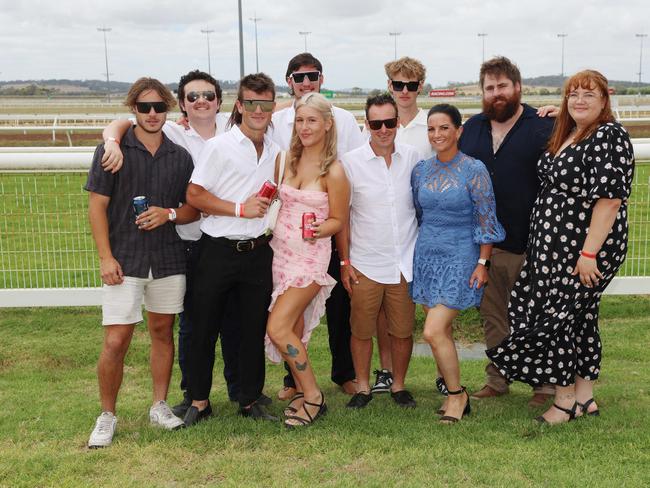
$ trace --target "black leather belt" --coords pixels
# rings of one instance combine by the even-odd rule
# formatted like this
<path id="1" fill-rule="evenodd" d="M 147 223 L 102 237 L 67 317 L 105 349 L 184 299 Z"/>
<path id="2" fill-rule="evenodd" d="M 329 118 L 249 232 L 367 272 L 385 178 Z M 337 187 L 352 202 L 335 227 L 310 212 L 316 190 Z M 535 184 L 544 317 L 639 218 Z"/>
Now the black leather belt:
<path id="1" fill-rule="evenodd" d="M 243 240 L 233 240 L 223 237 L 215 237 L 207 236 L 210 240 L 218 243 L 226 245 L 234 249 L 239 252 L 247 252 L 251 251 L 256 248 L 263 245 L 268 244 L 272 236 L 263 235 L 256 238 Z"/>

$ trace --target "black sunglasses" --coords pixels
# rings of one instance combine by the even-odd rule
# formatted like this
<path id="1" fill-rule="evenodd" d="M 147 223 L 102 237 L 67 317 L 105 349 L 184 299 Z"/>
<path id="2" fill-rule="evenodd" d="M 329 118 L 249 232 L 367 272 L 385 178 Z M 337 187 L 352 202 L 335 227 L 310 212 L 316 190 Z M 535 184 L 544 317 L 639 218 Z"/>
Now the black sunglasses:
<path id="1" fill-rule="evenodd" d="M 152 107 L 156 113 L 163 113 L 167 112 L 168 108 L 166 102 L 136 102 L 136 111 L 142 114 L 146 114 L 150 113 Z"/>
<path id="2" fill-rule="evenodd" d="M 257 107 L 260 107 L 262 112 L 272 112 L 274 108 L 275 104 L 274 100 L 263 100 L 245 99 L 240 102 L 244 108 L 245 111 L 250 112 L 255 112 L 257 109 Z"/>
<path id="3" fill-rule="evenodd" d="M 216 97 L 216 93 L 213 91 L 192 91 L 186 94 L 186 98 L 188 102 L 192 103 L 196 101 L 201 97 L 205 98 L 208 102 L 214 101 Z"/>
<path id="4" fill-rule="evenodd" d="M 402 91 L 406 85 L 408 92 L 414 92 L 418 90 L 420 85 L 420 81 L 407 81 L 409 82 L 391 80 L 391 84 L 394 90 L 398 91 Z"/>
<path id="5" fill-rule="evenodd" d="M 294 82 L 299 83 L 303 83 L 305 76 L 312 82 L 317 82 L 321 74 L 319 71 L 308 71 L 306 72 L 295 72 L 290 75 L 294 81 Z"/>
<path id="6" fill-rule="evenodd" d="M 383 124 L 388 129 L 394 129 L 397 125 L 397 117 L 381 120 L 368 120 L 368 125 L 371 130 L 380 130 Z"/>

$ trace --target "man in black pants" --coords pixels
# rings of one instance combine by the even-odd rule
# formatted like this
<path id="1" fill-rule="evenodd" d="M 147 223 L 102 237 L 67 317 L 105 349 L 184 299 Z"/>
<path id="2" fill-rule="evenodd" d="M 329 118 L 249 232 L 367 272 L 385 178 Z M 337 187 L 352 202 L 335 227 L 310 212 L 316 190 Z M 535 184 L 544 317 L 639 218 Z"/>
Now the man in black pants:
<path id="1" fill-rule="evenodd" d="M 191 294 L 190 316 L 193 326 L 191 333 L 188 384 L 192 403 L 183 420 L 188 427 L 208 417 L 212 412 L 209 401 L 214 361 L 214 348 L 224 317 L 227 301 L 234 296 L 240 314 L 241 340 L 239 349 L 240 415 L 257 419 L 275 420 L 260 403 L 265 374 L 264 339 L 272 288 L 272 251 L 268 244 L 270 237 L 265 235 L 266 223 L 265 216 L 270 200 L 255 195 L 266 179 L 273 179 L 279 148 L 266 134 L 275 104 L 275 85 L 267 75 L 260 73 L 246 76 L 241 80 L 236 102 L 229 123 L 232 129 L 207 144 L 194 170 L 187 194 L 188 202 L 208 215 L 201 224 L 202 235 L 194 275 L 193 290 Z"/>

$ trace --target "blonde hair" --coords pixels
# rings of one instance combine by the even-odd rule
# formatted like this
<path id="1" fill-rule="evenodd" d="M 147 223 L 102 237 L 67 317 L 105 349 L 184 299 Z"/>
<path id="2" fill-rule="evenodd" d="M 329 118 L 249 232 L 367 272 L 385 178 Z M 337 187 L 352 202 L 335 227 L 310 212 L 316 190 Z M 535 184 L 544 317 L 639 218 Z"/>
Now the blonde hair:
<path id="1" fill-rule="evenodd" d="M 331 103 L 322 95 L 318 93 L 313 92 L 303 95 L 297 102 L 295 106 L 296 114 L 300 107 L 305 106 L 311 107 L 317 110 L 322 116 L 326 122 L 331 120 L 332 124 L 330 129 L 326 132 L 323 150 L 321 156 L 320 172 L 319 177 L 327 175 L 330 167 L 337 159 L 337 131 Z M 288 156 L 288 166 L 294 176 L 297 174 L 297 166 L 303 151 L 303 145 L 297 133 L 295 122 L 294 124 Z"/>
<path id="2" fill-rule="evenodd" d="M 426 76 L 426 69 L 420 61 L 416 59 L 408 57 L 402 57 L 402 58 L 389 62 L 385 64 L 385 71 L 388 78 L 391 79 L 401 73 L 408 78 L 414 78 L 419 81 L 424 81 Z"/>

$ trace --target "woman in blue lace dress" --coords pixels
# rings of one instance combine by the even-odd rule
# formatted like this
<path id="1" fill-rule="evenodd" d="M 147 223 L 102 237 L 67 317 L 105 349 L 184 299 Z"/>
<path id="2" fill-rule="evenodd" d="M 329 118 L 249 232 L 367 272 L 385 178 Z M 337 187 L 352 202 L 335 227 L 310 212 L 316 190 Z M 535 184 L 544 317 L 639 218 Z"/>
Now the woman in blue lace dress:
<path id="1" fill-rule="evenodd" d="M 457 108 L 445 103 L 431 108 L 427 118 L 429 142 L 437 154 L 431 159 L 418 163 L 412 172 L 412 189 L 418 222 L 420 226 L 414 257 L 414 276 L 411 288 L 413 301 L 423 305 L 426 314 L 423 337 L 430 345 L 440 372 L 447 386 L 449 395 L 440 411 L 443 415 L 441 422 L 454 423 L 470 411 L 469 397 L 460 381 L 460 370 L 452 333 L 452 323 L 460 310 L 479 305 L 488 276 L 487 269 L 492 245 L 505 239 L 505 232 L 496 217 L 494 195 L 489 175 L 483 163 L 458 151 L 458 140 L 462 132 L 461 116 Z"/>

